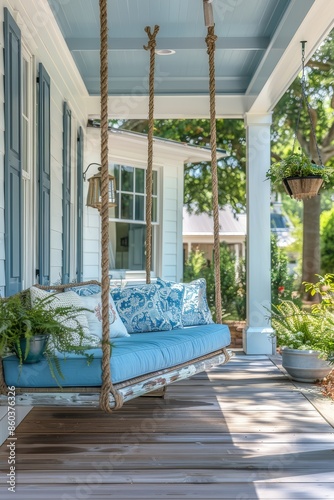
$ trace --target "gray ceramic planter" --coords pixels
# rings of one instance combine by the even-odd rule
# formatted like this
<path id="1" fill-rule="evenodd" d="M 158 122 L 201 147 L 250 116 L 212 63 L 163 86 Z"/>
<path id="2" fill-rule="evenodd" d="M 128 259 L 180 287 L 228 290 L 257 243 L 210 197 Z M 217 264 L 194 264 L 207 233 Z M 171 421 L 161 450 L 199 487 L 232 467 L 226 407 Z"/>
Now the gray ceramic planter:
<path id="1" fill-rule="evenodd" d="M 29 348 L 27 356 L 25 357 L 27 342 L 25 338 L 20 340 L 20 347 L 22 354 L 23 359 L 23 363 L 35 363 L 39 361 L 43 358 L 43 355 L 46 345 L 48 339 L 48 335 L 36 335 L 31 338 L 29 344 Z"/>
<path id="2" fill-rule="evenodd" d="M 330 372 L 333 367 L 327 361 L 318 358 L 319 352 L 311 350 L 302 350 L 283 348 L 282 351 L 282 365 L 293 380 L 310 383 L 324 378 Z"/>

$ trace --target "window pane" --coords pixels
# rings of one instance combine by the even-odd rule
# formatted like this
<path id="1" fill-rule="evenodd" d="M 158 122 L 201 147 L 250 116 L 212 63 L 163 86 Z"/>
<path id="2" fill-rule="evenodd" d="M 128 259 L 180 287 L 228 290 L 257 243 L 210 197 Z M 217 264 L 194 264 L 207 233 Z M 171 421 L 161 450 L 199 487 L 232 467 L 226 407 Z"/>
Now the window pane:
<path id="1" fill-rule="evenodd" d="M 145 248 L 146 228 L 146 224 L 139 224 L 116 222 L 110 222 L 109 227 L 109 245 L 110 269 L 120 269 L 141 271 L 145 271 Z M 152 252 L 154 255 L 154 248 L 152 248 Z"/>
<path id="2" fill-rule="evenodd" d="M 109 218 L 114 218 L 112 219 L 118 218 L 118 204 L 114 207 L 109 208 Z M 116 195 L 116 199 L 117 201 L 117 197 Z"/>
<path id="3" fill-rule="evenodd" d="M 115 176 L 116 186 L 116 190 L 118 190 L 120 185 L 119 177 L 120 167 L 118 164 L 113 164 L 115 165 L 109 166 L 110 173 Z"/>
<path id="4" fill-rule="evenodd" d="M 157 199 L 158 198 L 154 197 L 152 199 L 152 222 L 157 222 Z"/>
<path id="5" fill-rule="evenodd" d="M 157 195 L 157 171 L 153 171 L 152 174 L 153 174 L 152 183 L 152 193 L 153 195 Z"/>
<path id="6" fill-rule="evenodd" d="M 133 192 L 134 188 L 134 168 L 132 167 L 125 166 L 121 166 L 121 191 L 124 191 Z"/>
<path id="7" fill-rule="evenodd" d="M 144 221 L 145 219 L 144 210 L 145 212 L 144 205 L 144 196 L 138 195 L 136 195 L 135 200 L 135 220 L 140 220 Z"/>
<path id="8" fill-rule="evenodd" d="M 138 193 L 144 193 L 145 185 L 145 173 L 144 169 L 140 169 L 136 168 L 135 171 L 136 184 L 135 185 L 135 192 Z"/>
<path id="9" fill-rule="evenodd" d="M 121 200 L 121 219 L 133 219 L 133 195 L 126 194 L 122 193 Z"/>

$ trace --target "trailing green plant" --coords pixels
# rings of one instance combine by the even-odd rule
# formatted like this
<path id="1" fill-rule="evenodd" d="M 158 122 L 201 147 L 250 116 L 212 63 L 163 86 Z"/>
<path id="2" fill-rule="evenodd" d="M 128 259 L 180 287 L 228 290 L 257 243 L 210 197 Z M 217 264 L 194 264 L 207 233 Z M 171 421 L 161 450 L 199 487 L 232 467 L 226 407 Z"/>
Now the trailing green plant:
<path id="1" fill-rule="evenodd" d="M 30 343 L 35 335 L 47 335 L 50 340 L 46 345 L 45 352 L 51 374 L 60 387 L 59 378 L 63 378 L 56 350 L 63 352 L 65 356 L 69 353 L 81 354 L 85 356 L 89 364 L 92 359 L 92 354 L 88 353 L 90 337 L 84 330 L 77 318 L 80 313 L 88 310 L 84 308 L 79 308 L 73 305 L 67 306 L 53 304 L 49 307 L 51 303 L 58 299 L 56 293 L 42 299 L 38 298 L 31 306 L 30 292 L 26 291 L 7 298 L 1 298 L 0 303 L 0 358 L 13 352 L 18 355 L 20 367 L 28 355 Z M 26 339 L 26 349 L 23 353 L 19 343 L 22 338 Z M 72 340 L 75 333 L 76 341 Z"/>
<path id="2" fill-rule="evenodd" d="M 326 183 L 330 183 L 333 175 L 333 168 L 315 164 L 312 160 L 301 151 L 300 153 L 291 153 L 285 158 L 272 164 L 266 174 L 266 178 L 269 179 L 274 187 L 279 187 L 283 179 L 289 177 L 294 177 L 321 176 Z"/>

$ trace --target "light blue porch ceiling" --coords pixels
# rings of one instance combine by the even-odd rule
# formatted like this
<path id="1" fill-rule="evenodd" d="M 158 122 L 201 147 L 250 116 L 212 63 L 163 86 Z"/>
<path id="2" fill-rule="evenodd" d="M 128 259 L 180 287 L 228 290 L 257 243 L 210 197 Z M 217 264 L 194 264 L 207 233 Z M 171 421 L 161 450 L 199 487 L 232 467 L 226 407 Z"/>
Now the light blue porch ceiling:
<path id="1" fill-rule="evenodd" d="M 138 88 L 147 94 L 148 53 L 142 47 L 148 42 L 144 27 L 158 24 L 160 28 L 157 39 L 157 49 L 174 49 L 176 54 L 169 56 L 156 56 L 156 95 L 208 94 L 208 65 L 205 40 L 206 30 L 204 25 L 202 0 L 108 0 L 109 51 L 109 95 L 131 95 Z M 215 30 L 218 37 L 216 49 L 216 85 L 218 94 L 226 95 L 230 94 L 255 95 L 260 92 L 314 0 L 213 0 Z M 90 95 L 99 95 L 99 0 L 48 0 L 57 22 Z"/>

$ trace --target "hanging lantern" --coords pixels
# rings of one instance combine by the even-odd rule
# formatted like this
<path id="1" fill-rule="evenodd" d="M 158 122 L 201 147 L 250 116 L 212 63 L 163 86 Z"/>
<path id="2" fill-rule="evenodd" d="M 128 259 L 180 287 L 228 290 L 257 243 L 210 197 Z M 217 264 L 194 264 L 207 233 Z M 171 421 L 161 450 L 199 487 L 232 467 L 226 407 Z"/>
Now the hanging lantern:
<path id="1" fill-rule="evenodd" d="M 91 165 L 99 165 L 98 171 L 95 175 L 88 179 L 89 184 L 87 196 L 86 206 L 97 208 L 100 212 L 101 206 L 101 166 L 96 163 L 90 163 L 84 173 L 84 180 L 86 180 L 86 173 Z M 116 199 L 116 188 L 115 177 L 110 174 L 109 175 L 108 201 L 109 208 L 117 206 Z"/>

